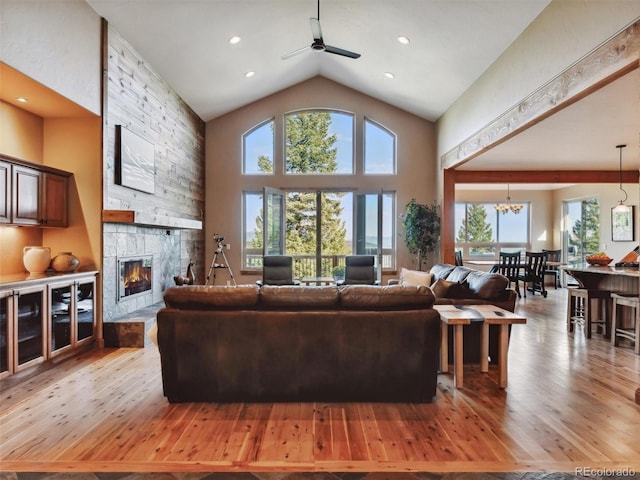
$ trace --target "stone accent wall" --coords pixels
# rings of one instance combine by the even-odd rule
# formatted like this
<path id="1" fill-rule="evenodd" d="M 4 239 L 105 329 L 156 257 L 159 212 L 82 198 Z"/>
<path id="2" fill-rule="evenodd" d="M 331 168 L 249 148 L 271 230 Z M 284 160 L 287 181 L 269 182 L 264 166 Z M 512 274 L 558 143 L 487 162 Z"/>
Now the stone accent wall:
<path id="1" fill-rule="evenodd" d="M 103 223 L 104 250 L 103 267 L 103 321 L 108 321 L 161 301 L 164 290 L 174 284 L 173 276 L 185 275 L 189 261 L 195 261 L 196 277 L 202 282 L 205 276 L 204 233 L 200 230 L 182 230 L 161 226 L 162 217 L 202 220 L 204 212 L 204 123 L 190 108 L 114 28 L 107 26 L 107 34 L 104 121 L 103 209 L 108 210 L 131 210 L 148 214 L 161 220 L 157 227 L 111 223 Z M 116 125 L 121 125 L 154 145 L 155 180 L 155 193 L 149 194 L 117 184 Z M 137 295 L 133 298 L 116 301 L 117 288 L 116 261 L 119 256 L 130 256 L 139 254 L 153 255 L 154 288 L 152 293 Z"/>

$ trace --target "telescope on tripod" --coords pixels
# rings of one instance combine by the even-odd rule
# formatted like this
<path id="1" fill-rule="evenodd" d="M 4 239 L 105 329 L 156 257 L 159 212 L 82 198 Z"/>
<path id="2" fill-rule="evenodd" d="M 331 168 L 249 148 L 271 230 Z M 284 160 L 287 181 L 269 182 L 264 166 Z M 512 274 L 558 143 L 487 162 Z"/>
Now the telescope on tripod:
<path id="1" fill-rule="evenodd" d="M 216 233 L 214 236 L 214 240 L 217 244 L 211 264 L 206 279 L 205 285 L 208 285 L 211 277 L 212 279 L 212 285 L 215 285 L 216 277 L 216 269 L 227 269 L 230 279 L 227 283 L 229 286 L 232 282 L 233 286 L 237 286 L 233 273 L 224 251 L 224 237 Z M 221 256 L 221 262 L 217 261 L 219 256 Z"/>

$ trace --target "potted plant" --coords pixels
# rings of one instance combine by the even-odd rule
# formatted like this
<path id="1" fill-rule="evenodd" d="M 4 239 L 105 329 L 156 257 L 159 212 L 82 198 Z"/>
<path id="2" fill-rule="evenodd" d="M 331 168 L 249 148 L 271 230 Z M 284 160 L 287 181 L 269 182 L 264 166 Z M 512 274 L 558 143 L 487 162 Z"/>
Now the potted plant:
<path id="1" fill-rule="evenodd" d="M 410 253 L 416 255 L 416 261 L 418 270 L 422 270 L 422 266 L 427 260 L 428 255 L 436 250 L 440 235 L 440 207 L 435 202 L 431 205 L 419 204 L 413 197 L 405 207 L 407 211 L 401 215 L 404 228 L 404 237 L 405 243 Z"/>

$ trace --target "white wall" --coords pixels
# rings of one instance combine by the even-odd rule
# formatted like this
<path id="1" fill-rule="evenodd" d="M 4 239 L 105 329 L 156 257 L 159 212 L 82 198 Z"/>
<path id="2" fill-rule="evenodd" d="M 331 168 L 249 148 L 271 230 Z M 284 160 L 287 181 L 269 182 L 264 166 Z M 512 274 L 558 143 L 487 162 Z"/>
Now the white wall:
<path id="1" fill-rule="evenodd" d="M 95 114 L 100 114 L 101 49 L 100 44 L 101 33 L 100 17 L 87 4 L 84 0 L 1 0 L 0 5 L 0 60 Z"/>
<path id="2" fill-rule="evenodd" d="M 553 0 L 549 5 L 479 79 L 456 101 L 438 121 L 438 158 L 489 123 L 615 34 L 634 22 L 640 15 L 640 2 L 633 0 L 596 1 L 592 0 Z"/>

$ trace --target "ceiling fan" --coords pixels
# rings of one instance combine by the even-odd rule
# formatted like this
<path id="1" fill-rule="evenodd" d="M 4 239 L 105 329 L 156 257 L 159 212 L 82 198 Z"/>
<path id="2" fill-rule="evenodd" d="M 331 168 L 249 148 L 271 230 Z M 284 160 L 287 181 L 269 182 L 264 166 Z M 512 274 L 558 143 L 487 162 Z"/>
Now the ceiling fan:
<path id="1" fill-rule="evenodd" d="M 282 59 L 286 59 L 310 49 L 317 51 L 322 51 L 339 55 L 355 59 L 359 58 L 361 54 L 324 44 L 320 22 L 320 0 L 318 0 L 317 14 L 317 18 L 310 18 L 310 23 L 313 39 L 313 43 L 309 46 L 298 49 L 281 56 Z"/>

